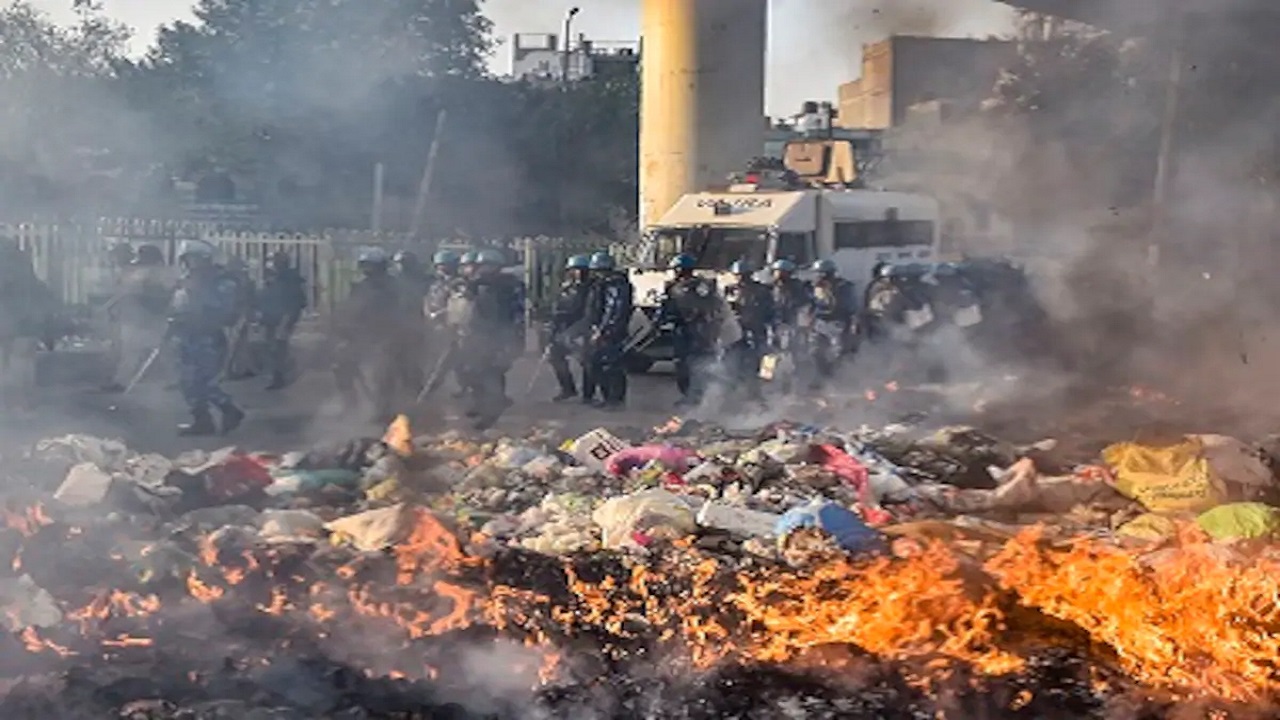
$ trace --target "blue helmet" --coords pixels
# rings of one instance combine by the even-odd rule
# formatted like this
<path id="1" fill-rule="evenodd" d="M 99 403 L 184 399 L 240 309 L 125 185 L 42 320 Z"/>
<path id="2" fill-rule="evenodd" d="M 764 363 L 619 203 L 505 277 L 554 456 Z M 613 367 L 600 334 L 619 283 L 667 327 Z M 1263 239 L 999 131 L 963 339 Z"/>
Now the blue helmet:
<path id="1" fill-rule="evenodd" d="M 745 260 L 736 260 L 730 267 L 730 273 L 737 275 L 749 275 L 754 273 L 755 271 L 751 263 Z"/>
<path id="2" fill-rule="evenodd" d="M 689 254 L 681 253 L 672 258 L 667 267 L 672 270 L 693 270 L 696 266 L 696 259 Z"/>
<path id="3" fill-rule="evenodd" d="M 600 251 L 591 255 L 589 262 L 589 268 L 592 270 L 613 270 L 616 265 L 615 261 L 612 255 L 608 252 Z"/>
<path id="4" fill-rule="evenodd" d="M 791 260 L 783 258 L 774 261 L 771 266 L 772 270 L 779 272 L 794 273 L 797 269 L 797 265 Z"/>
<path id="5" fill-rule="evenodd" d="M 439 250 L 433 256 L 433 265 L 438 266 L 456 266 L 459 262 L 459 256 L 452 251 L 446 250 Z"/>
<path id="6" fill-rule="evenodd" d="M 476 264 L 491 265 L 495 265 L 502 266 L 506 264 L 506 258 L 500 251 L 490 248 L 486 248 L 479 251 L 476 258 Z"/>
<path id="7" fill-rule="evenodd" d="M 589 269 L 591 262 L 591 258 L 586 255 L 578 254 L 568 258 L 565 265 L 565 270 L 585 269 Z"/>
<path id="8" fill-rule="evenodd" d="M 459 265 L 474 265 L 479 263 L 479 253 L 472 251 L 463 254 L 459 261 Z"/>
<path id="9" fill-rule="evenodd" d="M 815 262 L 812 267 L 812 271 L 825 275 L 832 275 L 836 273 L 838 269 L 834 261 L 827 259 L 822 259 Z"/>

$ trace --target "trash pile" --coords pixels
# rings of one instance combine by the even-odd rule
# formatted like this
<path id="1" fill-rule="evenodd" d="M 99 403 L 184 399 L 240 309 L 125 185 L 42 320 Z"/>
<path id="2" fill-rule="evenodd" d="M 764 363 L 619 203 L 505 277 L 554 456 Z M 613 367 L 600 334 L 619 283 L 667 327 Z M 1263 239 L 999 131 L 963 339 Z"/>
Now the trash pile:
<path id="1" fill-rule="evenodd" d="M 1067 457 L 1052 439 L 1016 447 L 969 427 L 894 426 L 850 431 L 782 423 L 743 433 L 675 418 L 658 429 L 601 428 L 568 440 L 536 427 L 524 437 L 415 436 L 402 416 L 384 434 L 277 456 L 236 448 L 166 457 L 135 453 L 118 441 L 74 435 L 42 441 L 19 465 L 0 507 L 0 601 L 8 646 L 0 656 L 0 709 L 9 717 L 343 717 L 934 717 L 949 713 L 1012 717 L 1161 717 L 1192 700 L 1225 711 L 1278 703 L 1280 642 L 1280 513 L 1270 448 L 1216 435 L 1154 435 L 1109 445 L 1096 457 Z"/>

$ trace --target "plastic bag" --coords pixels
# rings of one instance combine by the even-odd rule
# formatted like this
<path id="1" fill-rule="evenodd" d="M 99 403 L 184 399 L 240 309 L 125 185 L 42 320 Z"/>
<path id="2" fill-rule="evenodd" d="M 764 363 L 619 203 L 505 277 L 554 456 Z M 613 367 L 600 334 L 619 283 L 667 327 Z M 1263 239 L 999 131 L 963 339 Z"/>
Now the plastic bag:
<path id="1" fill-rule="evenodd" d="M 654 489 L 608 500 L 594 511 L 592 519 L 601 528 L 604 546 L 608 548 L 641 547 L 658 538 L 676 539 L 692 533 L 696 527 L 695 514 L 692 508 L 678 496 L 664 490 Z"/>
<path id="2" fill-rule="evenodd" d="M 1196 438 L 1188 438 L 1181 443 L 1160 447 L 1147 446 L 1134 443 L 1120 443 L 1107 447 L 1103 452 L 1103 458 L 1114 474 L 1116 489 L 1125 496 L 1137 501 L 1153 512 L 1203 511 L 1225 502 L 1227 496 L 1224 484 L 1210 472 L 1210 467 L 1204 456 L 1202 442 Z"/>
<path id="3" fill-rule="evenodd" d="M 1247 539 L 1280 538 L 1280 510 L 1261 503 L 1236 503 L 1216 507 L 1200 515 L 1197 519 L 1198 525 L 1215 540 L 1236 540 Z"/>
<path id="4" fill-rule="evenodd" d="M 882 552 L 886 547 L 884 539 L 880 533 L 866 525 L 856 513 L 835 503 L 817 501 L 813 503 L 789 510 L 778 519 L 774 532 L 778 539 L 780 548 L 785 547 L 788 536 L 800 529 L 818 529 L 831 536 L 839 547 L 848 552 L 857 554 Z"/>
<path id="5" fill-rule="evenodd" d="M 606 471 L 615 476 L 623 476 L 634 470 L 656 462 L 666 469 L 683 473 L 688 470 L 693 461 L 698 459 L 698 453 L 688 449 L 667 445 L 646 445 L 646 446 L 627 448 L 615 453 L 608 458 L 605 464 Z"/>

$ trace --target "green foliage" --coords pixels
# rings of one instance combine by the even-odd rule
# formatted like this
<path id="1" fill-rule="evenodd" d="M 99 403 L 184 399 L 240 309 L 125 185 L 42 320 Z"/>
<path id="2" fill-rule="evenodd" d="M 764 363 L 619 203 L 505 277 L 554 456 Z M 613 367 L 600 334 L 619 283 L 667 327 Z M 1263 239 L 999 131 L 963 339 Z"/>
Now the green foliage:
<path id="1" fill-rule="evenodd" d="M 403 210 L 413 204 L 439 111 L 448 110 L 425 224 L 432 234 L 484 235 L 607 231 L 615 215 L 635 212 L 638 86 L 634 79 L 577 83 L 567 88 L 500 82 L 484 73 L 494 42 L 479 0 L 197 0 L 193 20 L 162 27 L 155 44 L 139 60 L 122 59 L 127 33 L 106 19 L 93 0 L 72 0 L 79 20 L 70 27 L 59 27 L 22 1 L 0 13 L 0 86 L 24 89 L 26 101 L 0 111 L 0 135 L 23 156 L 11 158 L 13 166 L 37 169 L 51 203 L 62 212 L 76 209 L 83 190 L 65 161 L 35 163 L 39 137 L 54 137 L 64 153 L 86 145 L 113 165 L 111 211 L 152 213 L 172 209 L 167 178 L 195 180 L 215 170 L 234 177 L 241 199 L 261 205 L 276 224 L 295 227 L 367 225 L 374 163 L 386 164 L 387 195 Z M 0 183 L 19 185 L 12 168 L 0 167 Z M 390 226 L 405 225 L 405 212 L 389 216 Z"/>

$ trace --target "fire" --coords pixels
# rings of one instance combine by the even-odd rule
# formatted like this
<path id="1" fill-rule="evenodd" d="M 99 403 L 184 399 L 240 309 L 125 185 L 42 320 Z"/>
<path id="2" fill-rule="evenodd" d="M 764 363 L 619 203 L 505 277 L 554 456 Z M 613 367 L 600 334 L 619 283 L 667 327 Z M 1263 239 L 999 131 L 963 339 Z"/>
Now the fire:
<path id="1" fill-rule="evenodd" d="M 743 589 L 732 600 L 758 629 L 752 632 L 751 654 L 757 659 L 776 662 L 793 660 L 805 651 L 823 645 L 852 644 L 886 659 L 901 660 L 936 657 L 968 662 L 988 673 L 1001 674 L 1020 670 L 1023 660 L 995 646 L 1005 621 L 992 588 L 984 587 L 964 569 L 956 555 L 941 544 L 933 544 L 920 554 L 907 559 L 879 559 L 860 566 L 841 561 L 825 565 L 803 575 L 788 573 L 766 578 L 742 577 Z"/>
<path id="2" fill-rule="evenodd" d="M 1131 552 L 1094 543 L 1078 543 L 1068 548 L 1049 550 L 1038 546 L 1036 532 L 1028 532 L 1013 541 L 987 563 L 987 570 L 1026 604 L 1082 627 L 1095 639 L 1113 647 L 1126 671 L 1144 683 L 1162 687 L 1196 689 L 1229 699 L 1252 700 L 1280 690 L 1276 664 L 1280 650 L 1280 562 L 1262 557 L 1243 564 L 1224 561 L 1209 543 L 1182 544 L 1167 551 L 1165 562 L 1145 563 Z"/>
<path id="3" fill-rule="evenodd" d="M 14 512 L 7 508 L 0 509 L 3 515 L 6 527 L 17 530 L 24 536 L 29 537 L 33 535 L 41 528 L 53 524 L 53 520 L 48 516 L 42 504 L 38 503 L 35 505 L 27 508 L 20 512 Z"/>
<path id="4" fill-rule="evenodd" d="M 221 598 L 225 593 L 224 589 L 214 586 L 207 585 L 193 572 L 187 576 L 187 588 L 192 597 L 202 602 L 207 604 Z"/>
<path id="5" fill-rule="evenodd" d="M 33 653 L 51 652 L 62 657 L 76 656 L 75 652 L 50 640 L 41 637 L 34 627 L 28 627 L 19 635 L 27 651 Z"/>
<path id="6" fill-rule="evenodd" d="M 394 548 L 399 570 L 397 580 L 400 585 L 409 585 L 420 574 L 453 568 L 466 564 L 471 560 L 463 551 L 457 537 L 438 520 L 435 515 L 426 509 L 419 508 L 411 511 L 412 528 L 406 540 Z"/>
<path id="7" fill-rule="evenodd" d="M 131 636 L 129 635 L 120 635 L 113 639 L 105 639 L 101 643 L 104 647 L 123 648 L 129 648 L 150 647 L 154 645 L 153 638 Z"/>

